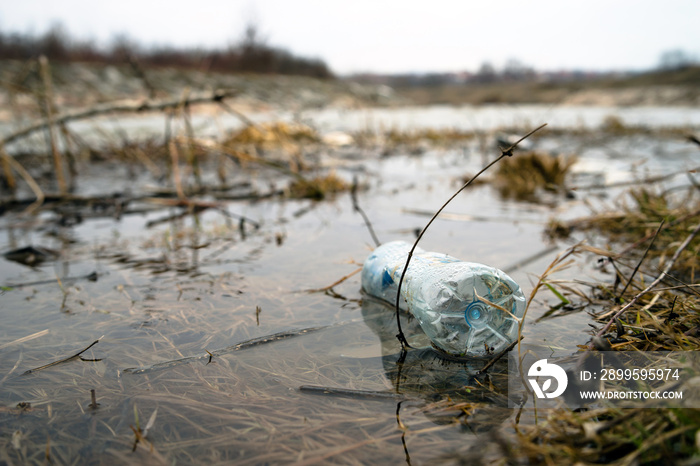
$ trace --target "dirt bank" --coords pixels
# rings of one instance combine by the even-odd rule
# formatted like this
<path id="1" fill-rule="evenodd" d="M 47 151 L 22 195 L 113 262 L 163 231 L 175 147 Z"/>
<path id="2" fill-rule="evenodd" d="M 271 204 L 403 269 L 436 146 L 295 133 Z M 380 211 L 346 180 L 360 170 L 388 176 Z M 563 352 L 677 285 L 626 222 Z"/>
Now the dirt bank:
<path id="1" fill-rule="evenodd" d="M 237 107 L 243 110 L 280 109 L 294 112 L 312 108 L 321 108 L 329 106 L 349 108 L 371 105 L 391 105 L 405 102 L 388 86 L 360 84 L 341 80 L 326 80 L 297 76 L 226 74 L 167 68 L 139 70 L 129 66 L 109 66 L 90 64 L 71 63 L 67 64 L 52 64 L 50 68 L 53 99 L 56 106 L 63 110 L 78 108 L 116 100 L 143 100 L 149 98 L 163 98 L 183 96 L 185 92 L 198 93 L 224 89 L 238 91 Z M 3 61 L 0 65 L 0 118 L 5 121 L 37 111 L 43 102 L 44 85 L 37 62 Z"/>

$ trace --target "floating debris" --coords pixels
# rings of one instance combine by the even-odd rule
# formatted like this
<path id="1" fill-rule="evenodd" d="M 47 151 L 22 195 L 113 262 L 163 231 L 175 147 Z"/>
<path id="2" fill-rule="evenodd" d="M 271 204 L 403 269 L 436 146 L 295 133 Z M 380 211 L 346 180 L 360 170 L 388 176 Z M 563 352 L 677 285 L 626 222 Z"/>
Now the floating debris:
<path id="1" fill-rule="evenodd" d="M 32 266 L 38 265 L 44 262 L 54 260 L 60 256 L 59 252 L 51 249 L 39 246 L 28 246 L 23 248 L 15 249 L 4 254 L 5 259 L 20 263 L 25 265 Z"/>

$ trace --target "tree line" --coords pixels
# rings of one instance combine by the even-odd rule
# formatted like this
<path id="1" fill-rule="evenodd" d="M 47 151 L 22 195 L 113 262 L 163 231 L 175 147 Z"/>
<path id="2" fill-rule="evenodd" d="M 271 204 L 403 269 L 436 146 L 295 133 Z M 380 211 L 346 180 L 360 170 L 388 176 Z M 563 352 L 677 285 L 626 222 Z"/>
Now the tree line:
<path id="1" fill-rule="evenodd" d="M 93 41 L 73 39 L 61 25 L 55 25 L 43 34 L 39 35 L 15 32 L 7 33 L 0 31 L 0 60 L 30 60 L 43 55 L 53 62 L 82 62 L 112 64 L 135 63 L 147 67 L 173 67 L 220 72 L 300 75 L 326 79 L 333 78 L 333 73 L 323 60 L 298 56 L 283 48 L 268 45 L 254 25 L 247 25 L 243 39 L 233 45 L 215 49 L 189 48 L 177 48 L 169 46 L 162 46 L 146 48 L 125 36 L 119 36 L 107 47 L 98 47 Z"/>

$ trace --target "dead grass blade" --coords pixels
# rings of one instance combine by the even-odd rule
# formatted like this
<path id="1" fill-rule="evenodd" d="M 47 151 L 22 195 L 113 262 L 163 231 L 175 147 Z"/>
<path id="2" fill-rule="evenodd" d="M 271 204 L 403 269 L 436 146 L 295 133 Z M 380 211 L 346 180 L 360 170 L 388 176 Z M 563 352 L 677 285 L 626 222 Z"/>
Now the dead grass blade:
<path id="1" fill-rule="evenodd" d="M 101 361 L 101 359 L 83 359 L 80 355 L 88 350 L 101 341 L 98 339 L 80 351 L 73 355 L 50 363 L 36 368 L 25 371 L 22 375 L 26 375 L 40 371 L 63 363 L 68 362 L 75 359 L 80 359 L 85 361 L 94 362 Z"/>

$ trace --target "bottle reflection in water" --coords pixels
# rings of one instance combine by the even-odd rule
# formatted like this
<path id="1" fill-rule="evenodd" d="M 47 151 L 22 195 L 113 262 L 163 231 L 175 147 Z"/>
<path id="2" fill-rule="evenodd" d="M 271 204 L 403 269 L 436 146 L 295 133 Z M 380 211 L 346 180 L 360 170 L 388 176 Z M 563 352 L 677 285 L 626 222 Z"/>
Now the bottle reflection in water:
<path id="1" fill-rule="evenodd" d="M 437 348 L 450 354 L 461 356 L 484 356 L 501 351 L 514 341 L 517 336 L 519 322 L 525 311 L 525 299 L 517 283 L 502 271 L 482 264 L 465 262 L 445 254 L 424 251 L 416 247 L 402 284 L 400 305 L 415 317 L 423 330 Z M 374 250 L 364 263 L 362 273 L 362 285 L 365 292 L 394 304 L 400 280 L 411 245 L 400 240 L 382 245 Z"/>

